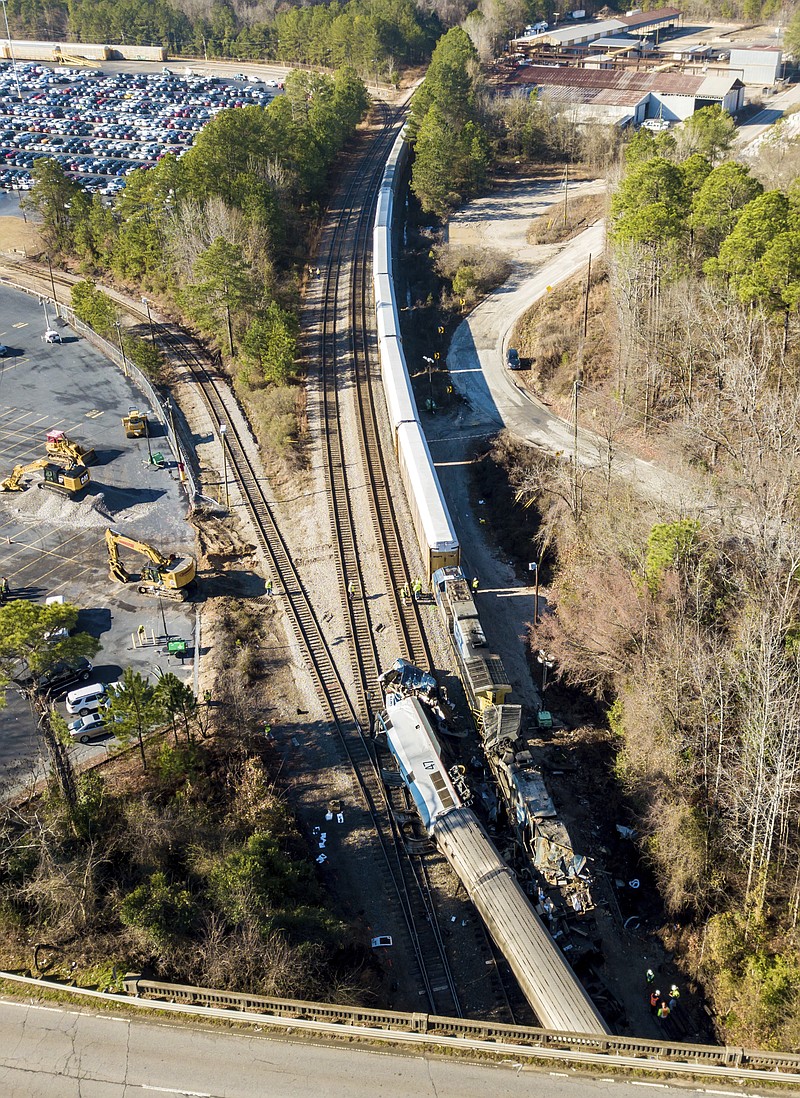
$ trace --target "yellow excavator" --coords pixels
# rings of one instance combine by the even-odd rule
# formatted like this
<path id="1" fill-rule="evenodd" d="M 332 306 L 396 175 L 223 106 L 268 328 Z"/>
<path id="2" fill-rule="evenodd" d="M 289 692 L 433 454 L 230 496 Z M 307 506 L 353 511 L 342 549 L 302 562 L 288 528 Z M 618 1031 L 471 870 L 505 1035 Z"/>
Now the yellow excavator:
<path id="1" fill-rule="evenodd" d="M 110 577 L 122 583 L 128 583 L 135 579 L 136 573 L 129 573 L 121 562 L 118 549 L 121 545 L 147 557 L 150 563 L 144 566 L 138 574 L 138 591 L 143 594 L 154 595 L 181 601 L 186 597 L 185 588 L 194 580 L 196 573 L 196 563 L 192 557 L 179 557 L 173 554 L 167 557 L 148 544 L 126 536 L 108 528 L 105 533 L 108 555 Z"/>
<path id="2" fill-rule="evenodd" d="M 140 438 L 146 435 L 148 428 L 147 414 L 141 412 L 137 409 L 131 408 L 128 415 L 122 418 L 123 427 L 128 438 Z"/>
<path id="3" fill-rule="evenodd" d="M 90 480 L 89 471 L 81 463 L 65 468 L 53 463 L 47 458 L 42 458 L 30 463 L 16 466 L 11 474 L 0 483 L 0 491 L 7 492 L 24 491 L 27 487 L 22 478 L 28 473 L 37 470 L 42 470 L 44 479 L 36 482 L 38 488 L 52 490 L 64 495 L 74 496 L 86 488 Z"/>
<path id="4" fill-rule="evenodd" d="M 62 431 L 53 429 L 47 433 L 45 445 L 47 453 L 52 457 L 69 460 L 73 465 L 89 465 L 95 463 L 96 455 L 93 447 L 86 447 L 72 440 Z"/>

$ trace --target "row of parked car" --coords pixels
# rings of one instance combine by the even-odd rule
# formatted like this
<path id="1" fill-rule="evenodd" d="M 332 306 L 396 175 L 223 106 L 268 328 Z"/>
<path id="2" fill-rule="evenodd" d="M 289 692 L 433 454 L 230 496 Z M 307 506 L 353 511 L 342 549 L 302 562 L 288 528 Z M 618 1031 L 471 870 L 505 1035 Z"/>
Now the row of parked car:
<path id="1" fill-rule="evenodd" d="M 135 169 L 154 165 L 168 151 L 180 156 L 186 152 L 203 126 L 221 110 L 250 105 L 266 106 L 280 89 L 277 80 L 254 81 L 241 75 L 229 80 L 194 74 L 180 77 L 168 69 L 155 73 L 112 73 L 29 63 L 0 69 L 0 188 L 27 190 L 32 186 L 31 171 L 36 158 L 49 155 L 88 190 L 110 195 L 124 186 L 125 176 Z"/>

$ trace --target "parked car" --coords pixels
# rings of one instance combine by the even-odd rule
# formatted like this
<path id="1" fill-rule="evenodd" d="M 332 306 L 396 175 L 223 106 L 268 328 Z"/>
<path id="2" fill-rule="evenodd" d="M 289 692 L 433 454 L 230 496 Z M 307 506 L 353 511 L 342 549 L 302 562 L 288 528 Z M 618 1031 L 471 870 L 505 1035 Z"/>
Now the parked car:
<path id="1" fill-rule="evenodd" d="M 107 702 L 107 686 L 103 683 L 95 682 L 78 688 L 69 692 L 66 697 L 65 702 L 67 712 L 71 715 L 85 716 L 102 708 Z"/>
<path id="2" fill-rule="evenodd" d="M 108 718 L 106 712 L 95 712 L 79 718 L 68 725 L 71 738 L 85 744 L 100 735 L 105 735 Z"/>
<path id="3" fill-rule="evenodd" d="M 520 356 L 516 348 L 509 347 L 506 353 L 506 363 L 509 369 L 514 370 L 519 370 L 521 366 Z"/>
<path id="4" fill-rule="evenodd" d="M 79 682 L 87 682 L 91 677 L 93 670 L 93 664 L 84 657 L 80 657 L 73 662 L 59 661 L 46 670 L 36 675 L 26 666 L 13 677 L 13 681 L 24 689 L 36 688 L 42 693 L 61 694 Z"/>
<path id="5" fill-rule="evenodd" d="M 62 336 L 56 329 L 48 329 L 45 333 L 44 339 L 47 344 L 62 344 Z"/>

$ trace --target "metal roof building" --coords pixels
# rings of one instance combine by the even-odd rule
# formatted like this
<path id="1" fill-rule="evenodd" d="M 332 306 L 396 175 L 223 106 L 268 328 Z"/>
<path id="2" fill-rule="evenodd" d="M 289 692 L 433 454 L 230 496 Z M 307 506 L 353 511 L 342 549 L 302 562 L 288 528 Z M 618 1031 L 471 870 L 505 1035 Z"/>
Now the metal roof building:
<path id="1" fill-rule="evenodd" d="M 662 8 L 647 12 L 639 12 L 594 22 L 575 22 L 567 21 L 555 28 L 539 34 L 518 38 L 518 42 L 540 45 L 548 45 L 557 49 L 577 49 L 591 42 L 620 33 L 641 36 L 677 25 L 683 17 L 679 9 L 672 8 Z"/>
<path id="2" fill-rule="evenodd" d="M 559 67 L 529 65 L 517 69 L 509 79 L 509 86 L 529 89 L 533 86 L 553 95 L 558 101 L 585 105 L 585 111 L 579 110 L 578 119 L 622 121 L 627 108 L 630 121 L 639 124 L 647 118 L 661 117 L 669 121 L 683 121 L 700 108 L 717 104 L 733 115 L 742 107 L 745 87 L 736 76 L 706 76 L 667 72 Z"/>
<path id="3" fill-rule="evenodd" d="M 759 46 L 735 47 L 731 49 L 729 64 L 730 71 L 736 71 L 746 85 L 770 85 L 775 83 L 781 75 L 782 61 L 782 52 L 778 47 Z"/>

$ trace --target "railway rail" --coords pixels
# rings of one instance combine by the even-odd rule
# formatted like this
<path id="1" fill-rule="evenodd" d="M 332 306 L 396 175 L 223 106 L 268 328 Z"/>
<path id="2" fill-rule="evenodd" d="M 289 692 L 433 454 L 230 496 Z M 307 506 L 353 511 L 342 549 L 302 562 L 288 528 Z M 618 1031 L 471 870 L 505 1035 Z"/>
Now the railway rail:
<path id="1" fill-rule="evenodd" d="M 342 422 L 341 393 L 346 389 L 354 392 L 371 512 L 384 567 L 387 593 L 399 642 L 422 659 L 429 658 L 415 606 L 409 614 L 398 595 L 399 587 L 411 585 L 382 461 L 367 353 L 370 274 L 368 267 L 373 213 L 385 159 L 398 131 L 398 114 L 384 108 L 381 132 L 372 142 L 367 154 L 351 167 L 339 191 L 331 230 L 319 257 L 325 268 L 318 342 L 308 340 L 307 355 L 319 361 L 331 527 L 343 609 L 352 633 L 351 653 L 361 722 L 339 727 L 341 739 L 369 802 L 411 938 L 427 1000 L 461 1013 L 456 985 L 438 923 L 430 889 L 412 864 L 373 750 L 362 729 L 371 719 L 369 698 L 380 698 L 378 657 L 361 568 Z M 345 347 L 339 317 L 348 316 L 349 342 Z M 416 647 L 408 644 L 412 624 L 416 625 Z"/>

